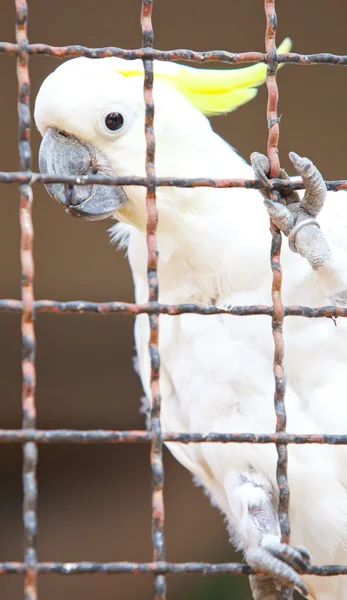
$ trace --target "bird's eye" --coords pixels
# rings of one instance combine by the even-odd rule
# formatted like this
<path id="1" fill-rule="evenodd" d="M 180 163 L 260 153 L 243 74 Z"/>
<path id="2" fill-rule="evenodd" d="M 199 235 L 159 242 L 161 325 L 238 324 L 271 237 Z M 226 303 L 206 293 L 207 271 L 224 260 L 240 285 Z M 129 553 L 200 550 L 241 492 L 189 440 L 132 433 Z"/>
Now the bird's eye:
<path id="1" fill-rule="evenodd" d="M 123 114 L 121 114 L 117 112 L 113 112 L 106 115 L 105 120 L 105 124 L 107 128 L 111 131 L 115 131 L 120 130 L 124 123 L 124 119 L 122 115 Z"/>

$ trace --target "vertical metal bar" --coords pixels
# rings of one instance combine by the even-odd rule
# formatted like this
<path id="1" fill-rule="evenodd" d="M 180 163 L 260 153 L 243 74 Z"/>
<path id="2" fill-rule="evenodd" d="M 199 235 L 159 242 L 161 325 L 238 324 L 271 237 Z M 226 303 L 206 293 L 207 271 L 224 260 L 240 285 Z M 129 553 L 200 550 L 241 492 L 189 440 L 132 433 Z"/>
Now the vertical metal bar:
<path id="1" fill-rule="evenodd" d="M 23 306 L 22 317 L 22 390 L 23 429 L 33 429 L 36 425 L 35 389 L 36 380 L 35 357 L 34 305 L 33 284 L 34 272 L 32 206 L 33 198 L 31 186 L 26 184 L 20 187 L 21 266 L 22 276 L 21 285 Z M 24 594 L 25 600 L 37 600 L 37 561 L 36 550 L 37 516 L 36 510 L 37 494 L 36 468 L 37 464 L 37 445 L 33 442 L 28 442 L 23 445 L 23 486 L 24 560 L 26 567 Z M 29 102 L 30 92 L 30 85 L 28 65 L 29 60 L 27 31 L 28 9 L 26 0 L 15 0 L 16 12 L 16 38 L 20 50 L 17 59 L 18 99 L 20 167 L 22 171 L 31 171 L 30 127 L 31 123 Z"/>
<path id="2" fill-rule="evenodd" d="M 284 432 L 286 428 L 286 418 L 285 401 L 286 381 L 283 366 L 284 349 L 283 334 L 284 310 L 281 293 L 282 281 L 281 254 L 282 234 L 271 220 L 272 243 L 271 248 L 271 267 L 273 275 L 272 288 L 272 296 L 274 311 L 272 322 L 272 328 L 274 343 L 274 366 L 275 388 L 274 403 L 276 415 L 276 432 Z M 276 79 L 278 66 L 276 47 L 276 40 L 277 18 L 275 10 L 275 0 L 265 0 L 264 5 L 266 17 L 266 30 L 265 41 L 267 56 L 267 77 L 266 81 L 268 90 L 267 117 L 269 133 L 267 150 L 270 163 L 270 177 L 278 177 L 280 168 L 278 152 L 279 129 L 278 106 L 278 88 Z M 287 474 L 288 456 L 287 445 L 276 443 L 278 458 L 276 474 L 279 494 L 279 503 L 278 512 L 282 543 L 289 543 L 290 539 L 289 504 L 289 490 Z M 283 588 L 281 592 L 281 600 L 291 600 L 293 593 L 292 588 Z M 276 191 L 271 194 L 273 200 L 278 199 Z"/>
<path id="3" fill-rule="evenodd" d="M 150 330 L 149 349 L 151 369 L 150 382 L 152 399 L 151 418 L 151 430 L 152 434 L 151 453 L 152 483 L 152 527 L 153 561 L 165 561 L 164 514 L 164 504 L 163 493 L 164 475 L 160 418 L 161 398 L 159 386 L 160 366 L 160 360 L 158 348 L 159 324 L 159 313 L 149 315 Z M 159 292 L 157 271 L 158 265 L 158 250 L 156 236 L 158 217 L 156 202 L 155 169 L 154 103 L 153 96 L 153 61 L 144 59 L 145 134 L 146 138 L 146 165 L 147 185 L 146 204 L 148 217 L 147 228 L 148 270 L 149 302 L 157 302 Z M 142 0 L 141 21 L 144 47 L 153 48 L 154 35 L 152 21 L 153 0 Z M 166 594 L 166 583 L 164 575 L 154 575 L 154 600 L 165 600 Z"/>

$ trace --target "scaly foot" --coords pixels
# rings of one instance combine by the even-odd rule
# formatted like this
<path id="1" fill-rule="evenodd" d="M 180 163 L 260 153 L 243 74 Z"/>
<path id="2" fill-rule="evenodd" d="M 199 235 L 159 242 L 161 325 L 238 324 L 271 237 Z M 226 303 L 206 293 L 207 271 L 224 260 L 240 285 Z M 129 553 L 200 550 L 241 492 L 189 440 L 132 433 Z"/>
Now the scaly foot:
<path id="1" fill-rule="evenodd" d="M 256 152 L 251 155 L 251 163 L 257 178 L 264 186 L 261 190 L 268 213 L 274 224 L 287 236 L 291 250 L 299 253 L 308 260 L 313 268 L 317 268 L 323 265 L 330 257 L 330 250 L 316 218 L 324 204 L 327 190 L 323 179 L 319 171 L 308 158 L 303 158 L 293 152 L 288 155 L 298 174 L 302 177 L 305 187 L 305 193 L 302 200 L 297 192 L 292 192 L 286 196 L 282 196 L 278 203 L 270 199 L 271 185 L 267 176 L 270 170 L 268 157 Z M 281 168 L 279 176 L 283 179 L 289 179 L 287 173 Z"/>
<path id="2" fill-rule="evenodd" d="M 293 547 L 279 542 L 271 536 L 266 536 L 263 540 L 260 547 L 249 549 L 246 553 L 245 558 L 250 567 L 256 572 L 262 572 L 250 577 L 250 581 L 254 600 L 278 600 L 280 596 L 277 591 L 283 587 L 296 587 L 305 597 L 308 593 L 306 585 L 302 582 L 298 574 L 306 572 L 310 563 L 310 555 L 303 547 Z"/>

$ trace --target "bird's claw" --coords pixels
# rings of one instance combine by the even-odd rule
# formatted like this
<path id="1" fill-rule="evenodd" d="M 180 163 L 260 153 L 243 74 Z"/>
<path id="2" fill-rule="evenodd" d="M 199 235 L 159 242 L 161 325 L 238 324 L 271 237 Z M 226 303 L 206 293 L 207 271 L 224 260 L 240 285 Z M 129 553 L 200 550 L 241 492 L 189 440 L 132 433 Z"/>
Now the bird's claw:
<path id="1" fill-rule="evenodd" d="M 251 153 L 251 164 L 257 179 L 262 185 L 260 191 L 264 198 L 269 200 L 272 186 L 269 178 L 270 170 L 270 163 L 268 157 L 258 152 Z M 295 191 L 289 191 L 279 199 L 282 204 L 292 204 L 300 201 L 299 194 Z M 281 168 L 279 172 L 279 179 L 290 181 L 290 178 L 284 169 Z"/>
<path id="2" fill-rule="evenodd" d="M 253 152 L 250 158 L 252 167 L 255 173 L 256 177 L 263 185 L 265 189 L 271 189 L 271 185 L 268 176 L 270 172 L 270 163 L 268 157 L 262 154 L 257 152 Z"/>
<path id="3" fill-rule="evenodd" d="M 305 584 L 301 580 L 298 574 L 307 572 L 311 558 L 308 552 L 303 547 L 293 547 L 274 540 L 265 540 L 261 547 L 249 549 L 246 555 L 246 559 L 249 565 L 256 573 L 256 588 L 259 594 L 255 594 L 255 598 L 276 598 L 276 592 L 272 595 L 264 595 L 264 587 L 269 588 L 269 581 L 274 583 L 273 590 L 283 587 L 296 587 L 303 595 L 308 596 L 308 590 Z"/>
<path id="4" fill-rule="evenodd" d="M 309 158 L 299 156 L 299 155 L 294 152 L 290 152 L 289 157 L 298 174 L 302 177 L 305 187 L 305 194 L 300 203 L 300 209 L 306 213 L 304 216 L 317 217 L 324 204 L 326 196 L 327 190 L 325 183 L 321 174 Z"/>
<path id="5" fill-rule="evenodd" d="M 302 200 L 297 192 L 293 191 L 286 195 L 281 195 L 279 201 L 271 200 L 271 185 L 268 177 L 270 166 L 268 157 L 256 152 L 251 155 L 251 163 L 257 178 L 263 186 L 260 190 L 264 198 L 264 203 L 273 222 L 289 239 L 289 246 L 293 252 L 298 252 L 309 261 L 313 268 L 318 268 L 330 257 L 330 250 L 317 222 L 316 218 L 323 206 L 327 192 L 325 183 L 319 171 L 308 158 L 301 157 L 294 152 L 290 152 L 289 157 L 297 172 L 302 177 L 305 187 L 305 193 Z M 281 168 L 279 175 L 281 179 L 289 180 L 287 173 Z"/>

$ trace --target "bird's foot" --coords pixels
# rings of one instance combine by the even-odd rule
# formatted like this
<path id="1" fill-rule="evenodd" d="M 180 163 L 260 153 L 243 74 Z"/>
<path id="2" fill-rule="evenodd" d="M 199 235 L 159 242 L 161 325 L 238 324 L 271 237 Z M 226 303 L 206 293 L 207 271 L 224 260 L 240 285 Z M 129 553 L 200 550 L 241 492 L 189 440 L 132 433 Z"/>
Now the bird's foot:
<path id="1" fill-rule="evenodd" d="M 307 572 L 311 558 L 308 552 L 303 547 L 293 547 L 279 542 L 272 536 L 266 536 L 263 540 L 261 546 L 256 548 L 252 548 L 247 551 L 245 557 L 248 565 L 257 573 L 250 577 L 250 581 L 254 600 L 278 600 L 280 597 L 277 591 L 282 588 L 297 588 L 303 595 L 307 596 L 308 592 L 306 585 L 302 582 L 298 574 Z"/>
<path id="2" fill-rule="evenodd" d="M 305 193 L 302 199 L 295 190 L 286 195 L 281 196 L 277 202 L 270 198 L 271 184 L 268 178 L 270 167 L 268 157 L 256 152 L 251 155 L 251 163 L 257 178 L 262 184 L 261 192 L 269 215 L 273 222 L 288 238 L 290 248 L 294 252 L 298 252 L 309 261 L 313 268 L 317 268 L 325 263 L 330 258 L 330 250 L 316 218 L 323 206 L 327 192 L 325 183 L 319 171 L 308 158 L 303 158 L 293 152 L 288 155 L 297 172 L 302 177 L 305 187 Z M 287 174 L 282 168 L 279 174 L 280 178 L 290 180 Z"/>

